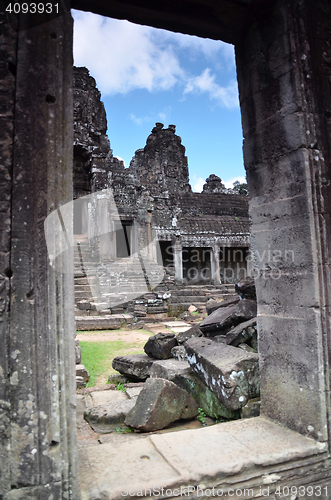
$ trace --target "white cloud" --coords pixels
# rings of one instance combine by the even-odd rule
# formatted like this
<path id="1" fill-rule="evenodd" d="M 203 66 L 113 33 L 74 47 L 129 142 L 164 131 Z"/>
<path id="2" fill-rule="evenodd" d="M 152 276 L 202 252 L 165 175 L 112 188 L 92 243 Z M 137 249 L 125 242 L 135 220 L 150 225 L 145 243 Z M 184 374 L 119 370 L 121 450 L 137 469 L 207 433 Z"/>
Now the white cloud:
<path id="1" fill-rule="evenodd" d="M 194 183 L 192 184 L 192 188 L 193 192 L 202 192 L 203 186 L 204 185 L 206 181 L 201 177 L 198 177 L 198 178 L 194 175 L 193 174 L 193 179 Z"/>
<path id="2" fill-rule="evenodd" d="M 146 89 L 150 91 L 171 89 L 179 79 L 183 78 L 183 72 L 178 59 L 171 46 L 164 47 L 154 43 L 151 34 L 151 28 L 113 19 L 104 18 L 90 13 L 74 11 L 74 62 L 76 66 L 86 66 L 96 79 L 99 90 L 104 94 L 126 93 L 134 89 Z"/>
<path id="3" fill-rule="evenodd" d="M 210 60 L 216 68 L 220 69 L 224 66 L 229 69 L 234 66 L 234 55 L 233 46 L 223 42 L 200 38 L 134 24 L 124 20 L 116 20 L 85 12 L 74 10 L 74 65 L 79 66 L 86 66 L 97 82 L 97 86 L 103 95 L 124 94 L 136 89 L 145 89 L 151 92 L 170 90 L 176 85 L 181 85 L 184 94 L 195 93 L 204 93 L 221 105 L 229 108 L 238 106 L 237 87 L 236 81 L 231 81 L 227 87 L 220 86 L 216 81 L 216 77 L 208 67 L 198 76 L 190 74 L 188 70 L 184 69 L 180 61 L 180 56 L 193 60 Z M 164 118 L 160 116 L 164 121 L 168 115 Z"/>
<path id="4" fill-rule="evenodd" d="M 172 32 L 159 29 L 160 35 L 166 43 L 170 42 L 174 43 L 182 49 L 186 49 L 186 56 L 192 59 L 197 59 L 202 53 L 205 58 L 214 60 L 217 56 L 222 62 L 227 68 L 231 68 L 235 66 L 234 46 L 230 44 L 221 41 L 217 41 L 210 39 L 202 38 L 195 36 Z"/>
<path id="5" fill-rule="evenodd" d="M 184 93 L 184 94 L 195 93 L 207 93 L 210 99 L 216 100 L 221 105 L 228 108 L 238 106 L 238 89 L 236 80 L 231 80 L 227 87 L 223 87 L 217 84 L 215 75 L 211 74 L 211 70 L 207 67 L 199 76 L 193 77 L 188 80 Z"/>
<path id="6" fill-rule="evenodd" d="M 130 115 L 130 119 L 135 123 L 141 127 L 144 122 L 148 122 L 150 121 L 150 117 L 147 116 L 143 117 L 138 117 L 134 114 L 131 113 Z"/>
<path id="7" fill-rule="evenodd" d="M 172 111 L 171 106 L 166 106 L 163 110 L 153 113 L 149 116 L 145 116 L 139 117 L 132 113 L 130 115 L 130 119 L 139 126 L 141 126 L 145 123 L 150 123 L 152 127 L 155 123 L 161 120 L 164 124 L 169 123 L 170 123 L 170 119 L 171 111 Z"/>
<path id="8" fill-rule="evenodd" d="M 246 178 L 243 176 L 236 176 L 238 177 L 233 177 L 228 179 L 224 181 L 223 182 L 223 183 L 227 189 L 228 187 L 228 189 L 233 187 L 233 183 L 236 181 L 238 181 L 241 183 L 246 183 Z"/>

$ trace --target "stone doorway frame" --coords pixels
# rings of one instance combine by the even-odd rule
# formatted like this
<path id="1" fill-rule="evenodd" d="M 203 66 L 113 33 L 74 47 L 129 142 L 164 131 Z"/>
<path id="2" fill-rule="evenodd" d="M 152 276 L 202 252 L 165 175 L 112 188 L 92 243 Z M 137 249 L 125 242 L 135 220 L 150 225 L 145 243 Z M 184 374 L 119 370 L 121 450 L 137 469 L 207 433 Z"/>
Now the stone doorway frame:
<path id="1" fill-rule="evenodd" d="M 329 80 L 331 71 L 330 36 L 327 28 L 331 18 L 330 5 L 323 0 L 312 3 L 307 0 L 221 1 L 166 1 L 160 6 L 146 0 L 124 2 L 73 0 L 72 7 L 145 24 L 235 43 L 244 139 L 244 155 L 251 201 L 253 248 L 261 251 L 255 262 L 258 271 L 257 288 L 261 361 L 262 414 L 288 427 L 330 445 L 330 288 L 331 223 L 330 210 L 330 138 L 327 132 L 331 115 Z M 19 32 L 14 18 L 5 25 L 5 76 L 2 95 L 7 108 L 4 124 L 6 138 L 0 143 L 5 157 L 1 177 L 5 218 L 1 236 L 1 343 L 5 346 L 0 355 L 0 391 L 2 462 L 1 493 L 6 499 L 41 498 L 46 492 L 56 498 L 79 498 L 75 433 L 74 332 L 73 312 L 65 306 L 73 301 L 72 254 L 62 262 L 65 273 L 58 275 L 48 265 L 42 222 L 49 213 L 72 199 L 72 21 L 69 13 L 31 29 Z M 294 249 L 297 265 L 286 266 L 284 261 L 261 258 L 264 247 L 269 244 L 275 250 Z M 319 468 L 324 470 L 322 481 L 330 481 L 329 454 L 324 454 Z M 270 278 L 273 267 L 281 271 L 282 279 L 276 283 Z M 320 476 L 316 472 L 307 481 L 316 482 Z"/>

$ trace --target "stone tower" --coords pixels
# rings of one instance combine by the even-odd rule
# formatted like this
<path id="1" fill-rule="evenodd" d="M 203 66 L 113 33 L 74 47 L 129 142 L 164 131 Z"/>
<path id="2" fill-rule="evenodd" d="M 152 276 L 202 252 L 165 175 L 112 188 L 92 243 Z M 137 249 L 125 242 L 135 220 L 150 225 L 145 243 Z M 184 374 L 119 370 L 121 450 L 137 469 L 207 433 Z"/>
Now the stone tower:
<path id="1" fill-rule="evenodd" d="M 165 130 L 162 123 L 156 123 L 156 125 L 147 139 L 146 146 L 142 149 L 137 150 L 130 164 L 130 170 L 139 180 L 141 185 L 147 188 L 154 195 L 160 194 L 168 191 L 173 193 L 177 192 L 184 193 L 191 192 L 191 187 L 189 183 L 188 162 L 185 153 L 185 148 L 181 143 L 181 138 L 174 133 L 176 129 L 175 125 L 171 125 Z"/>

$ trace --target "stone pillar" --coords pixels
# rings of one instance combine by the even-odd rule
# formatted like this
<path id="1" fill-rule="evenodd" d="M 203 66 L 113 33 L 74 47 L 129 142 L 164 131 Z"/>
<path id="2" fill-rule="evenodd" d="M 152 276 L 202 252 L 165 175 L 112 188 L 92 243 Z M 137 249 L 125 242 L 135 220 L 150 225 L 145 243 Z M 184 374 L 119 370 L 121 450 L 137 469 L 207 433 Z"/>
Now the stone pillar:
<path id="1" fill-rule="evenodd" d="M 17 33 L 17 59 L 9 68 L 5 84 L 12 82 L 16 70 L 15 105 L 15 123 L 8 117 L 12 127 L 6 138 L 5 153 L 7 172 L 0 168 L 0 182 L 7 202 L 5 224 L 0 224 L 1 264 L 0 277 L 1 309 L 0 334 L 1 351 L 0 358 L 0 497 L 9 500 L 49 498 L 64 499 L 80 499 L 77 483 L 77 458 L 75 412 L 75 363 L 74 340 L 75 336 L 73 282 L 73 248 L 64 254 L 60 265 L 64 273 L 56 273 L 49 264 L 45 240 L 44 225 L 45 218 L 58 207 L 72 200 L 73 105 L 72 100 L 72 20 L 69 12 L 56 18 Z M 12 42 L 9 22 L 5 30 L 6 52 Z M 12 112 L 12 92 L 6 96 L 0 91 Z M 9 185 L 12 178 L 12 189 L 6 190 Z"/>
<path id="2" fill-rule="evenodd" d="M 212 247 L 211 256 L 211 280 L 214 285 L 220 285 L 221 282 L 220 277 L 220 269 L 219 258 L 220 250 L 219 246 L 216 245 Z"/>
<path id="3" fill-rule="evenodd" d="M 176 241 L 173 248 L 174 248 L 174 257 L 175 277 L 175 281 L 180 282 L 183 280 L 183 273 L 182 252 L 182 245 L 178 242 Z"/>
<path id="4" fill-rule="evenodd" d="M 11 439 L 11 426 L 10 421 L 12 412 L 9 395 L 10 386 L 8 373 L 10 361 L 8 349 L 10 344 L 9 330 L 10 326 L 10 278 L 12 273 L 10 261 L 11 257 L 11 222 L 12 217 L 11 206 L 13 147 L 14 138 L 13 134 L 15 111 L 15 91 L 16 85 L 15 72 L 17 61 L 17 35 L 15 23 L 5 19 L 6 15 L 2 9 L 0 16 L 3 35 L 0 39 L 1 53 L 4 57 L 2 68 L 2 77 L 0 81 L 0 106 L 3 111 L 0 116 L 0 155 L 1 159 L 0 178 L 0 204 L 1 208 L 0 217 L 0 346 L 0 462 L 1 466 L 0 483 L 0 498 L 11 490 L 11 468 L 12 468 L 10 451 Z M 14 15 L 11 20 L 14 21 Z"/>
<path id="5" fill-rule="evenodd" d="M 106 195 L 101 192 L 92 195 L 96 197 L 97 207 L 97 222 L 99 238 L 99 244 L 100 256 L 101 262 L 110 258 L 111 247 L 110 236 L 110 227 L 108 207 L 108 201 Z"/>
<path id="6" fill-rule="evenodd" d="M 331 2 L 303 0 L 281 1 L 266 4 L 269 10 L 261 9 L 261 17 L 252 24 L 236 47 L 239 89 L 244 139 L 244 157 L 250 196 L 250 214 L 252 221 L 252 252 L 255 271 L 258 303 L 258 328 L 261 363 L 261 393 L 263 414 L 293 429 L 323 441 L 328 439 L 330 400 L 330 312 L 331 200 L 330 196 L 331 174 L 330 141 L 331 119 L 331 31 Z"/>

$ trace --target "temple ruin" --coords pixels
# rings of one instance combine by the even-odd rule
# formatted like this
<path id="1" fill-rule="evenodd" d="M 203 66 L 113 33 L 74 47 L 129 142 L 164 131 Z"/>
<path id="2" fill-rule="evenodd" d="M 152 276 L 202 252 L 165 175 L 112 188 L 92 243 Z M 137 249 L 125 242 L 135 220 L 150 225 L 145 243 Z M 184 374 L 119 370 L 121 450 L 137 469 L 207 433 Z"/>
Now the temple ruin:
<path id="1" fill-rule="evenodd" d="M 155 2 L 148 0 L 73 0 L 70 7 L 143 24 L 233 43 L 235 48 L 244 141 L 244 158 L 250 195 L 251 239 L 258 305 L 257 319 L 261 376 L 261 416 L 253 419 L 220 424 L 216 440 L 207 428 L 190 435 L 190 454 L 186 453 L 188 441 L 184 433 L 172 433 L 167 443 L 162 435 L 155 436 L 150 444 L 151 455 L 161 448 L 166 459 L 158 475 L 172 473 L 172 484 L 178 487 L 191 481 L 195 486 L 221 487 L 234 499 L 238 488 L 251 487 L 248 498 L 277 497 L 280 488 L 284 498 L 329 499 L 331 474 L 330 379 L 330 182 L 330 152 L 331 4 L 326 0 L 186 0 Z M 1 90 L 1 149 L 0 182 L 1 187 L 0 290 L 0 463 L 0 497 L 7 500 L 73 499 L 86 498 L 86 490 L 80 488 L 75 420 L 74 340 L 75 333 L 74 312 L 73 252 L 71 248 L 62 257 L 62 273 L 57 273 L 49 264 L 44 229 L 45 218 L 73 200 L 73 121 L 72 18 L 66 2 L 59 2 L 60 11 L 38 17 L 1 11 L 1 52 L 3 56 Z M 108 498 L 106 478 L 116 475 L 128 483 L 131 477 L 110 453 L 106 464 L 100 464 L 90 498 Z M 150 468 L 150 462 L 138 453 L 131 461 L 129 446 L 126 450 L 132 468 L 136 463 L 141 475 Z M 98 451 L 96 447 L 89 456 L 97 471 Z M 292 252 L 294 259 L 285 259 L 285 252 Z M 59 233 L 58 239 L 65 241 L 65 234 Z"/>
<path id="2" fill-rule="evenodd" d="M 188 161 L 180 137 L 175 133 L 176 127 L 172 124 L 166 129 L 158 122 L 147 139 L 145 147 L 136 151 L 129 168 L 125 168 L 123 162 L 113 155 L 106 132 L 107 122 L 104 107 L 94 80 L 86 68 L 74 68 L 74 165 L 73 184 L 75 204 L 74 231 L 76 241 L 87 244 L 97 225 L 107 226 L 107 232 L 112 233 L 107 250 L 107 255 L 111 260 L 128 257 L 134 254 L 138 246 L 139 232 L 138 226 L 146 228 L 144 246 L 149 245 L 148 237 L 158 239 L 162 256 L 162 263 L 166 272 L 173 274 L 177 283 L 208 284 L 235 283 L 247 275 L 249 242 L 248 198 L 225 188 L 219 177 L 213 174 L 208 177 L 201 193 L 193 193 L 189 182 Z M 90 193 L 98 193 L 107 188 L 111 189 L 118 212 L 118 221 L 103 211 L 101 216 L 98 210 L 92 211 Z M 101 217 L 105 220 L 95 220 Z"/>

